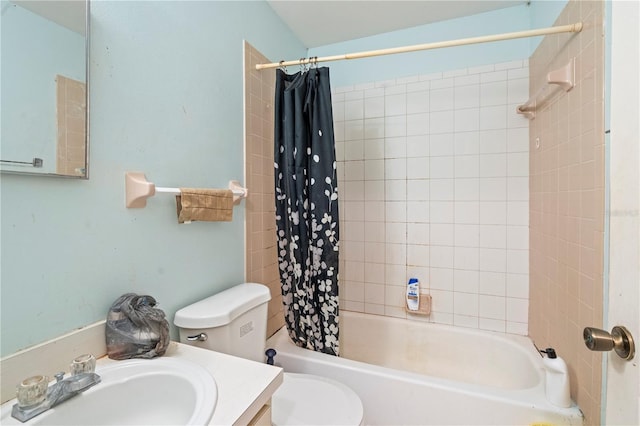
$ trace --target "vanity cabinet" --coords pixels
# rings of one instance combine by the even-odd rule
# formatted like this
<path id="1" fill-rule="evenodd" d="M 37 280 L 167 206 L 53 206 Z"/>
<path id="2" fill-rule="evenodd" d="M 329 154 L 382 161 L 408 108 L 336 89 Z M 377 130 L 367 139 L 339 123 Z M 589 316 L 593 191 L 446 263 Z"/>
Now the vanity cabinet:
<path id="1" fill-rule="evenodd" d="M 249 426 L 271 426 L 271 407 L 270 402 L 264 405 L 260 410 L 249 423 Z"/>

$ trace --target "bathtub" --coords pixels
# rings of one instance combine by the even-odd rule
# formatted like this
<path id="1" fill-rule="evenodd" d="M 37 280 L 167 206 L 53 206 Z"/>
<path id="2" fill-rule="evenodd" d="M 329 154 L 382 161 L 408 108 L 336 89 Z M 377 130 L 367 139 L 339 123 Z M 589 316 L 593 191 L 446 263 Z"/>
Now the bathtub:
<path id="1" fill-rule="evenodd" d="M 555 407 L 546 400 L 544 370 L 541 357 L 530 340 L 526 337 L 486 332 L 423 322 L 343 311 L 340 316 L 341 358 L 298 348 L 290 340 L 284 327 L 267 340 L 267 347 L 276 349 L 275 363 L 288 372 L 314 374 L 339 380 L 353 389 L 362 398 L 366 425 L 534 425 L 583 425 L 583 417 L 577 406 L 566 408 Z"/>

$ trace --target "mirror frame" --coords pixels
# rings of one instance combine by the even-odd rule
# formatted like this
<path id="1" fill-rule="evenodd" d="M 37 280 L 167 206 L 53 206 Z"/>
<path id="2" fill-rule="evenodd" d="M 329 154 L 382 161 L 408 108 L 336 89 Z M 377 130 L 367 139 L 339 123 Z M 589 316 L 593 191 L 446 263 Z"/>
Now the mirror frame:
<path id="1" fill-rule="evenodd" d="M 90 86 L 90 55 L 90 0 L 84 0 L 86 9 L 85 14 L 85 77 L 86 84 L 85 97 L 86 108 L 85 109 L 85 174 L 81 176 L 60 174 L 56 173 L 40 173 L 28 171 L 14 170 L 0 170 L 0 174 L 25 175 L 47 177 L 55 177 L 69 179 L 73 179 L 88 180 L 90 173 L 89 157 L 90 147 L 90 136 L 89 132 L 90 112 L 89 100 Z"/>

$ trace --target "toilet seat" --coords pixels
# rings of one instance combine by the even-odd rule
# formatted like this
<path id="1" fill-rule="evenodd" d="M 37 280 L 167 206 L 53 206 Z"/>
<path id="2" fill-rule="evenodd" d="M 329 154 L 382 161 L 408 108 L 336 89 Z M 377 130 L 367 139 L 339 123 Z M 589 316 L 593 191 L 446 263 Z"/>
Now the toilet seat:
<path id="1" fill-rule="evenodd" d="M 314 375 L 290 373 L 284 373 L 283 383 L 272 396 L 272 424 L 276 426 L 295 425 L 342 425 L 357 426 L 362 424 L 363 418 L 363 408 L 361 400 L 354 391 L 345 385 L 334 380 Z"/>

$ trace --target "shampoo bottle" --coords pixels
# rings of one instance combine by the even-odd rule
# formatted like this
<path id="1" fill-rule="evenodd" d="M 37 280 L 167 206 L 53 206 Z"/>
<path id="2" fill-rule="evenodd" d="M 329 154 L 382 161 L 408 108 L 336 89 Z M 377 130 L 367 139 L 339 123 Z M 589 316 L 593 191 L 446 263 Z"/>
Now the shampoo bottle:
<path id="1" fill-rule="evenodd" d="M 540 351 L 547 355 L 543 360 L 546 372 L 546 396 L 549 402 L 556 406 L 566 408 L 571 406 L 569 376 L 567 366 L 563 359 L 557 356 L 554 348 L 546 348 L 548 349 Z"/>
<path id="2" fill-rule="evenodd" d="M 416 278 L 410 278 L 407 287 L 406 298 L 407 308 L 411 311 L 419 311 L 419 296 L 420 292 L 419 287 L 419 280 Z"/>

